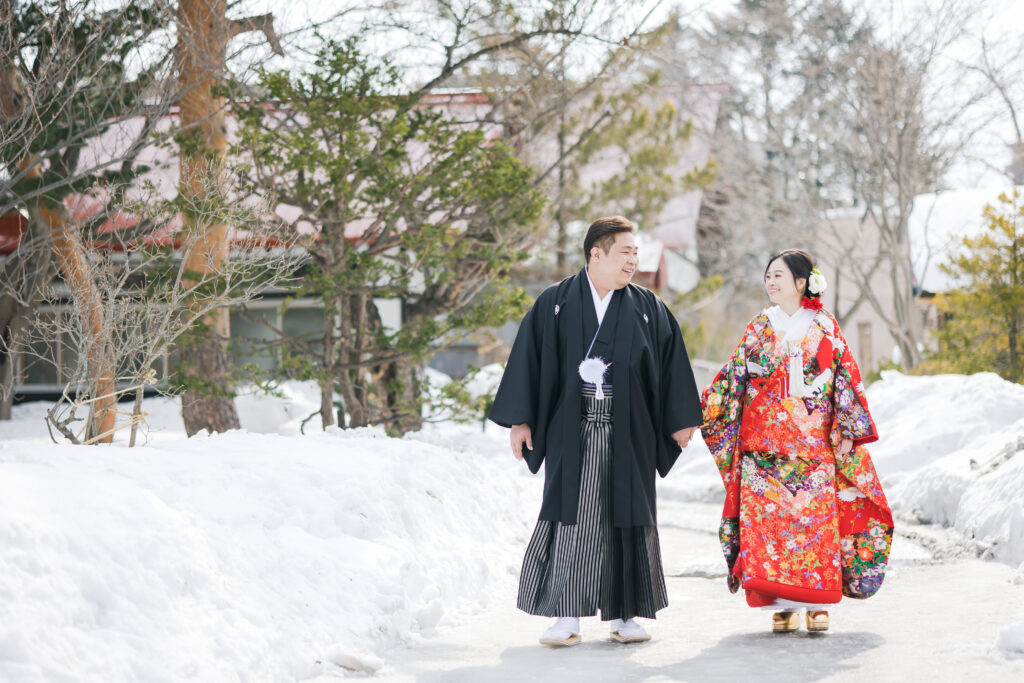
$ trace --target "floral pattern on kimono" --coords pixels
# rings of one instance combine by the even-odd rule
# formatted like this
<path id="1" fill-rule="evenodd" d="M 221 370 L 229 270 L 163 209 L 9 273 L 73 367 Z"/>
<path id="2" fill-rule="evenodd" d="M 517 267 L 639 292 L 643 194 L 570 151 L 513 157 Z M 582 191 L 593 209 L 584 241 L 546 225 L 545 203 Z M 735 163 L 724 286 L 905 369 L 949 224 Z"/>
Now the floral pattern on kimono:
<path id="1" fill-rule="evenodd" d="M 877 440 L 877 431 L 869 412 L 860 372 L 835 319 L 824 310 L 812 315 L 800 340 L 786 340 L 785 332 L 775 333 L 768 310 L 753 318 L 733 354 L 703 394 L 704 424 L 701 431 L 719 470 L 727 492 L 719 533 L 729 570 L 729 587 L 734 592 L 743 586 L 751 605 L 769 604 L 777 597 L 822 604 L 839 601 L 840 597 L 867 598 L 877 591 L 883 580 L 893 533 L 892 516 L 865 444 Z M 852 439 L 855 448 L 839 458 L 834 452 L 843 439 Z"/>

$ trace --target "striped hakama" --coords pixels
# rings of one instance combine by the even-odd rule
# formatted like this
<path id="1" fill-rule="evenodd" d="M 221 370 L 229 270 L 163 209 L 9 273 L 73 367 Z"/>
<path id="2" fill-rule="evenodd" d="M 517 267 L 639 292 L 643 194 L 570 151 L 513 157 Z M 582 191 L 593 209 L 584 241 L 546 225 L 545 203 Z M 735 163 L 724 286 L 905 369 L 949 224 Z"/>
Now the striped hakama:
<path id="1" fill-rule="evenodd" d="M 596 400 L 594 385 L 584 384 L 582 399 L 581 437 L 582 465 L 577 523 L 572 525 L 546 520 L 539 520 L 527 548 L 521 572 L 517 607 L 528 613 L 541 616 L 574 617 L 593 616 L 600 610 L 602 620 L 629 619 L 637 616 L 651 618 L 668 604 L 657 530 L 655 526 L 616 528 L 611 524 L 611 472 L 612 414 L 611 385 L 604 385 L 605 400 Z"/>

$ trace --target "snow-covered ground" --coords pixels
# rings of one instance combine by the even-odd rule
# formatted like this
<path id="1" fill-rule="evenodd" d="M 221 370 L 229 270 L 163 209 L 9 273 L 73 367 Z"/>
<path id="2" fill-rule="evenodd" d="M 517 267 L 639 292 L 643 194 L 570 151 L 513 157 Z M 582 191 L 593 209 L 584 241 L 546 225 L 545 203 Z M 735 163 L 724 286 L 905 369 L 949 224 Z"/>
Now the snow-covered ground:
<path id="1" fill-rule="evenodd" d="M 374 429 L 320 431 L 318 427 L 296 437 L 299 421 L 310 413 L 301 386 L 290 386 L 291 410 L 278 399 L 240 400 L 244 431 L 187 439 L 167 426 L 178 421 L 175 402 L 158 400 L 147 406 L 156 427 L 146 447 L 70 447 L 24 436 L 42 427 L 40 406 L 16 406 L 15 422 L 2 426 L 23 436 L 0 444 L 0 681 L 285 681 L 310 679 L 325 672 L 379 669 L 382 653 L 433 634 L 439 625 L 453 624 L 514 586 L 521 545 L 530 523 L 519 501 L 531 497 L 531 480 L 468 427 L 426 431 L 414 439 L 393 439 Z"/>
<path id="2" fill-rule="evenodd" d="M 238 402 L 243 431 L 185 439 L 175 400 L 147 400 L 150 432 L 141 448 L 54 446 L 46 435 L 39 403 L 15 407 L 15 419 L 0 426 L 0 681 L 289 681 L 372 675 L 385 680 L 547 680 L 545 673 L 559 670 L 572 680 L 734 680 L 751 671 L 783 671 L 771 663 L 777 654 L 794 656 L 810 668 L 795 680 L 915 679 L 930 665 L 930 679 L 957 680 L 974 671 L 991 680 L 1020 680 L 1024 669 L 1024 390 L 993 375 L 914 377 L 892 374 L 870 388 L 869 399 L 883 438 L 871 449 L 901 527 L 888 580 L 876 599 L 836 611 L 834 631 L 820 641 L 802 636 L 782 644 L 767 635 L 766 614 L 748 609 L 722 586 L 723 565 L 715 534 L 722 487 L 704 445 L 696 441 L 661 485 L 660 514 L 671 605 L 652 626 L 657 639 L 626 654 L 602 639 L 596 619 L 585 625 L 585 646 L 563 654 L 534 645 L 545 622 L 514 611 L 518 566 L 539 505 L 541 482 L 512 459 L 501 428 L 440 424 L 398 440 L 371 429 L 321 431 L 314 418 L 301 436 L 298 425 L 316 408 L 317 390 L 293 383 L 282 387 L 284 398 L 246 396 Z"/>

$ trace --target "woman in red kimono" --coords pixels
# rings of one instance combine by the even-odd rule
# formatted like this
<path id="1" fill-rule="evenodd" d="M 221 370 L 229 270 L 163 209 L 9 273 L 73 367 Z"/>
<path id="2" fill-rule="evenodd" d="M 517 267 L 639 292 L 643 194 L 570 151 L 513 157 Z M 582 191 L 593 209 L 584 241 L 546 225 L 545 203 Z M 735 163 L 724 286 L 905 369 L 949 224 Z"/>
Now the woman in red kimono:
<path id="1" fill-rule="evenodd" d="M 799 628 L 799 610 L 804 608 L 809 632 L 828 630 L 828 606 L 846 597 L 863 599 L 875 594 L 883 580 L 893 533 L 892 516 L 865 445 L 879 438 L 869 412 L 859 370 L 834 316 L 823 310 L 820 297 L 827 284 L 808 253 L 790 249 L 771 258 L 765 273 L 765 287 L 773 306 L 752 318 L 734 354 L 703 393 L 703 436 L 719 468 L 727 493 L 719 534 L 728 566 L 730 591 L 744 588 L 749 606 L 772 609 L 774 631 L 791 632 Z"/>

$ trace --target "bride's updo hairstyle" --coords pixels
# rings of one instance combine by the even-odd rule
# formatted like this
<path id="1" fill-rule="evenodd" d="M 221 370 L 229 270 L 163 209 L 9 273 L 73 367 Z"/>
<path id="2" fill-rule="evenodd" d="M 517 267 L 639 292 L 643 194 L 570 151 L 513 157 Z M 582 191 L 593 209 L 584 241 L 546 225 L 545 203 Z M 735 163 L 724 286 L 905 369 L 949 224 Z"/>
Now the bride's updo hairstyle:
<path id="1" fill-rule="evenodd" d="M 786 249 L 772 256 L 769 260 L 765 270 L 765 277 L 774 261 L 782 259 L 793 275 L 795 280 L 804 279 L 805 283 L 802 295 L 813 300 L 820 298 L 820 292 L 816 294 L 811 292 L 809 288 L 809 282 L 812 270 L 815 266 L 813 257 L 808 252 L 798 249 Z"/>

